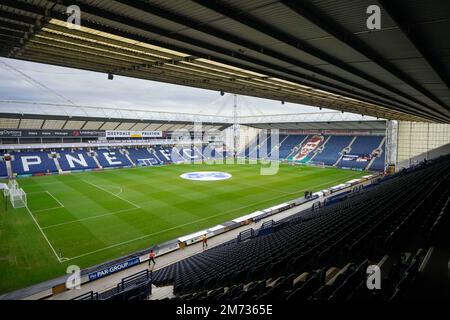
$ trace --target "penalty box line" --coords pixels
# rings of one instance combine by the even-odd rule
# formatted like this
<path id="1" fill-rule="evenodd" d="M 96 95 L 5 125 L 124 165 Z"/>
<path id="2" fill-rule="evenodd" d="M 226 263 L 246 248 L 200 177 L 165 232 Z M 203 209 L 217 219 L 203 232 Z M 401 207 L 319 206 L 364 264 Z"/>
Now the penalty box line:
<path id="1" fill-rule="evenodd" d="M 81 181 L 82 181 L 90 185 L 107 193 L 119 199 L 128 203 L 137 208 L 141 208 L 140 206 L 122 197 L 117 194 L 115 194 L 106 189 L 105 189 L 102 187 L 90 182 L 86 180 L 82 179 Z"/>
<path id="2" fill-rule="evenodd" d="M 58 255 L 55 249 L 49 240 L 47 236 L 37 221 L 32 212 L 28 207 L 26 204 L 25 207 L 30 215 L 35 224 L 39 230 L 50 247 L 52 251 L 56 258 L 57 258 L 58 262 L 62 263 L 63 261 L 67 261 L 67 258 L 63 258 Z"/>
<path id="3" fill-rule="evenodd" d="M 57 202 L 59 206 L 57 207 L 47 208 L 35 210 L 32 211 L 35 213 L 36 213 L 48 211 L 54 210 L 62 208 L 65 208 L 65 206 L 51 193 L 47 190 L 43 191 L 29 192 L 26 194 L 33 194 L 46 193 L 51 197 Z"/>

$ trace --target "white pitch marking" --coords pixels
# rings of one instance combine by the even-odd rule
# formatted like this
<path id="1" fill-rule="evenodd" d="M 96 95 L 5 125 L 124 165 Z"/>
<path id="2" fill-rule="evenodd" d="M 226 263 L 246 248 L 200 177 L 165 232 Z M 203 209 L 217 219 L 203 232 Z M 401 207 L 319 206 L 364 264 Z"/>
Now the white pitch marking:
<path id="1" fill-rule="evenodd" d="M 51 196 L 60 206 L 61 207 L 65 208 L 64 207 L 64 205 L 55 197 L 48 191 L 46 190 L 45 192 Z"/>
<path id="2" fill-rule="evenodd" d="M 33 210 L 33 213 L 38 213 L 48 211 L 59 209 L 64 207 L 59 206 L 57 207 L 47 208 L 43 209 Z"/>
<path id="3" fill-rule="evenodd" d="M 46 229 L 60 226 L 70 224 L 79 222 L 83 221 L 88 220 L 99 218 L 106 216 L 114 215 L 116 214 L 134 210 L 136 210 L 136 208 L 127 208 L 129 209 L 125 209 L 107 213 L 105 214 L 95 215 L 88 217 L 80 219 L 68 221 L 52 225 L 43 227 L 43 229 Z"/>
<path id="4" fill-rule="evenodd" d="M 101 190 L 110 194 L 117 198 L 130 204 L 137 208 L 142 208 L 138 205 L 136 205 L 136 204 L 113 193 L 105 189 L 104 188 L 90 182 L 86 180 L 82 179 L 81 181 L 82 181 Z"/>
<path id="5" fill-rule="evenodd" d="M 65 208 L 65 206 L 48 191 L 46 189 L 45 191 L 29 192 L 26 194 L 33 194 L 46 193 L 52 197 L 58 204 L 59 206 L 57 207 L 47 208 L 35 210 L 33 210 L 33 213 L 37 213 L 47 211 L 53 210 L 61 208 Z"/>
<path id="6" fill-rule="evenodd" d="M 43 230 L 40 226 L 36 219 L 27 205 L 25 207 L 29 213 L 39 230 L 43 236 L 53 252 L 57 259 L 61 264 L 62 260 L 62 259 L 66 259 L 63 261 L 67 261 L 66 258 L 60 258 L 56 252 L 56 251 L 53 246 L 50 242 Z"/>
<path id="7" fill-rule="evenodd" d="M 212 216 L 210 216 L 187 223 L 169 228 L 153 233 L 145 235 L 139 237 L 115 244 L 102 248 L 70 258 L 64 258 L 64 261 L 68 261 L 72 260 L 92 254 L 123 245 L 129 243 L 147 238 L 168 231 L 192 224 L 219 216 L 228 214 L 232 212 L 254 206 L 256 204 L 252 204 L 234 209 L 226 212 L 217 214 Z M 287 195 L 282 195 L 260 202 L 261 203 L 281 198 L 285 197 Z M 315 188 L 330 183 L 330 182 L 314 185 L 310 188 Z M 296 192 L 292 192 L 291 194 L 294 194 L 305 191 L 306 190 L 300 190 Z M 333 182 L 338 181 L 343 179 L 340 178 L 333 181 Z M 347 180 L 350 177 L 346 177 Z M 90 184 L 89 182 L 86 183 Z M 106 192 L 110 193 L 109 191 Z"/>

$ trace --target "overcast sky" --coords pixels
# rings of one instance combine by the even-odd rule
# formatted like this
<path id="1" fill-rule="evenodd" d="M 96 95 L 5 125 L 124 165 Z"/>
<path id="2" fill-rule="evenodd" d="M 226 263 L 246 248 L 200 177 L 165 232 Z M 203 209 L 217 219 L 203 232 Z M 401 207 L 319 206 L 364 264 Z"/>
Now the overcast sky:
<path id="1" fill-rule="evenodd" d="M 3 61 L 19 70 L 28 76 L 38 81 L 47 87 L 77 104 L 108 107 L 124 107 L 163 111 L 231 115 L 232 111 L 233 99 L 231 93 L 221 97 L 219 92 L 175 85 L 146 80 L 115 76 L 113 81 L 108 80 L 106 74 L 53 66 L 11 59 L 0 58 Z M 25 77 L 6 69 L 4 65 L 0 63 L 0 100 L 21 100 L 41 102 L 67 102 L 36 84 L 26 81 Z M 283 105 L 278 101 L 240 96 L 238 100 L 241 115 L 253 115 L 264 114 L 318 112 L 319 108 L 287 103 Z"/>

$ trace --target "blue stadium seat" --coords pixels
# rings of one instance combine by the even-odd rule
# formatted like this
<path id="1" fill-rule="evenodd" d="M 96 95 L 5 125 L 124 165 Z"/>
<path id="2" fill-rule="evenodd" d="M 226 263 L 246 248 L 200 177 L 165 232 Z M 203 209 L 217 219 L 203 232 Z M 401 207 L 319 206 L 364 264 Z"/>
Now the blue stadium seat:
<path id="1" fill-rule="evenodd" d="M 334 165 L 340 157 L 340 152 L 346 147 L 347 147 L 353 138 L 353 136 L 332 136 L 325 145 L 323 150 L 314 157 L 313 161 L 319 161 L 324 162 L 325 165 Z"/>
<path id="2" fill-rule="evenodd" d="M 385 142 L 383 142 L 383 144 L 381 148 L 382 151 L 381 154 L 379 154 L 370 167 L 369 170 L 378 171 L 384 171 L 385 167 L 385 151 L 386 153 L 385 146 Z"/>
<path id="3" fill-rule="evenodd" d="M 103 168 L 114 167 L 121 167 L 132 166 L 132 165 L 125 155 L 122 154 L 119 149 L 99 149 L 95 152 L 97 153 L 97 158 L 100 164 Z"/>
<path id="4" fill-rule="evenodd" d="M 280 140 L 279 157 L 281 159 L 286 159 L 289 154 L 292 153 L 294 147 L 298 145 L 304 140 L 306 136 L 304 135 L 287 135 L 289 136 L 284 135 L 280 135 L 279 140 Z"/>
<path id="5" fill-rule="evenodd" d="M 40 151 L 32 151 L 28 152 L 16 152 L 12 153 L 14 159 L 12 162 L 12 169 L 14 173 L 21 174 L 34 174 L 52 172 L 56 172 L 58 171 L 53 159 L 49 158 L 49 153 Z"/>
<path id="6" fill-rule="evenodd" d="M 289 300 L 305 300 L 311 297 L 334 300 L 341 300 L 353 294 L 364 278 L 367 265 L 367 255 L 378 251 L 385 252 L 389 251 L 393 243 L 398 243 L 406 226 L 433 212 L 432 217 L 436 216 L 449 194 L 436 192 L 433 189 L 447 185 L 449 177 L 440 173 L 450 170 L 450 159 L 448 159 L 383 181 L 372 188 L 362 190 L 350 198 L 343 198 L 340 202 L 314 210 L 309 209 L 285 220 L 277 222 L 277 226 L 272 233 L 256 236 L 244 242 L 231 241 L 180 261 L 154 272 L 154 284 L 159 285 L 174 284 L 175 294 L 183 294 L 182 299 L 204 298 L 229 299 L 246 296 L 254 299 L 263 300 L 283 297 Z M 326 267 L 342 260 L 353 259 L 360 262 L 353 264 L 335 280 L 334 285 L 323 289 Z M 293 279 L 292 273 L 299 275 L 305 269 L 310 275 L 295 285 L 285 279 Z M 436 203 L 436 197 L 442 198 L 435 210 L 427 210 L 428 203 Z M 407 265 L 408 274 L 418 265 L 417 260 Z M 255 282 L 271 278 L 272 283 L 269 288 L 265 280 L 261 287 Z M 410 283 L 411 278 L 406 278 L 402 272 L 400 281 Z M 403 240 L 410 244 L 411 235 L 405 234 Z M 254 286 L 243 287 L 243 281 L 252 282 Z M 435 219 L 428 219 L 430 223 L 424 230 L 428 230 Z M 220 287 L 228 287 L 227 291 L 221 290 Z"/>
<path id="7" fill-rule="evenodd" d="M 183 158 L 184 160 L 189 162 L 192 161 L 201 161 L 203 158 L 201 153 L 194 149 L 194 147 L 181 147 L 183 148 L 178 148 L 179 153 Z"/>
<path id="8" fill-rule="evenodd" d="M 171 163 L 172 161 L 172 148 L 170 147 L 162 147 L 158 146 L 154 148 L 155 152 L 155 156 L 161 161 L 165 164 Z"/>
<path id="9" fill-rule="evenodd" d="M 59 151 L 60 158 L 58 159 L 60 166 L 63 171 L 80 170 L 91 169 L 98 168 L 98 167 L 94 159 L 89 155 L 87 151 L 81 150 L 75 151 Z"/>
<path id="10" fill-rule="evenodd" d="M 138 166 L 142 166 L 157 165 L 161 164 L 159 160 L 152 153 L 151 154 L 147 148 L 129 148 L 131 149 L 127 149 L 129 153 L 129 155 L 133 162 Z"/>
<path id="11" fill-rule="evenodd" d="M 0 160 L 0 177 L 6 177 L 7 175 L 6 162 L 2 160 Z"/>
<path id="12" fill-rule="evenodd" d="M 371 155 L 374 150 L 378 148 L 384 136 L 357 136 L 356 140 L 354 141 L 348 154 L 352 156 L 354 160 L 344 160 L 348 157 L 343 157 L 337 166 L 342 167 L 365 169 L 369 163 Z M 367 161 L 360 161 L 366 157 Z"/>

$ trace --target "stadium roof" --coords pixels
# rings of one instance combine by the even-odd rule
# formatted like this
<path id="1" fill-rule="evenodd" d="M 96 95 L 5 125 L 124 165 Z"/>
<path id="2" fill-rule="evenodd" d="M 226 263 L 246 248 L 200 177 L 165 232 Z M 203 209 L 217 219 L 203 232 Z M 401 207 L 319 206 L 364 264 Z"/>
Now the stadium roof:
<path id="1" fill-rule="evenodd" d="M 194 130 L 194 123 L 202 123 L 202 130 L 223 130 L 232 125 L 235 121 L 240 124 L 261 128 L 297 129 L 301 128 L 310 129 L 330 129 L 347 127 L 346 129 L 385 129 L 385 120 L 379 120 L 373 117 L 335 111 L 329 111 L 288 114 L 281 114 L 237 115 L 236 119 L 230 116 L 172 112 L 151 111 L 143 109 L 139 109 L 107 107 L 100 107 L 85 105 L 20 101 L 0 100 L 0 129 L 48 129 L 93 130 L 156 130 L 171 131 L 181 129 Z"/>
<path id="2" fill-rule="evenodd" d="M 185 113 L 162 112 L 122 108 L 121 109 L 78 105 L 47 103 L 40 103 L 13 101 L 0 101 L 0 128 L 5 129 L 33 129 L 58 130 L 62 129 L 69 130 L 151 130 L 169 131 L 180 130 L 194 130 L 194 122 L 202 122 L 202 130 L 223 130 L 232 124 L 232 119 L 228 117 L 224 117 L 213 115 L 200 115 Z"/>
<path id="3" fill-rule="evenodd" d="M 385 133 L 386 129 L 386 121 L 340 121 L 337 120 L 333 121 L 301 122 L 284 122 L 264 123 L 260 123 L 246 124 L 249 126 L 254 127 L 260 129 L 266 129 L 295 130 L 346 130 L 344 131 L 352 130 L 356 130 L 373 131 Z"/>
<path id="4" fill-rule="evenodd" d="M 450 2 L 443 0 L 430 1 L 382 0 L 342 1 L 234 0 L 160 0 L 142 1 L 62 0 L 58 1 L 36 0 L 20 1 L 2 0 L 0 7 L 0 55 L 20 59 L 107 73 L 160 81 L 328 108 L 389 119 L 420 121 L 450 122 L 450 68 L 448 48 L 450 39 L 446 33 L 450 28 Z M 382 7 L 382 31 L 372 32 L 366 29 L 367 7 L 376 4 Z M 83 12 L 80 30 L 66 28 L 66 6 L 78 4 Z"/>

